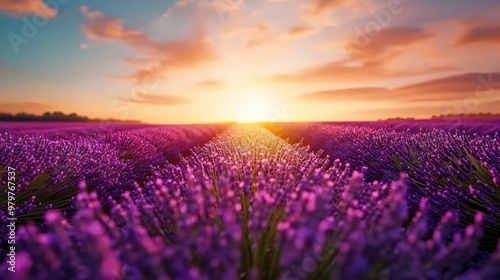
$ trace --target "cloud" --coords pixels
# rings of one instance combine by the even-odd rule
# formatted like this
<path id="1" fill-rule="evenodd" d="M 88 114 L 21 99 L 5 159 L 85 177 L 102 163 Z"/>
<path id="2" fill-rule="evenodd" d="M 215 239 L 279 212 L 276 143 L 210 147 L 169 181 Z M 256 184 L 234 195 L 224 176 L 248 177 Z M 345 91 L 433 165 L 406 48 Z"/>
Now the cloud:
<path id="1" fill-rule="evenodd" d="M 380 30 L 378 34 L 371 37 L 363 32 L 357 32 L 351 41 L 345 45 L 346 49 L 350 56 L 350 59 L 373 63 L 381 63 L 393 59 L 403 53 L 411 45 L 432 37 L 432 33 L 420 27 L 406 26 L 401 27 L 394 27 Z"/>
<path id="2" fill-rule="evenodd" d="M 483 96 L 488 93 L 490 94 L 494 92 L 500 93 L 500 72 L 490 72 L 488 73 L 468 73 L 441 78 L 397 88 L 395 90 L 405 96 L 414 96 L 413 101 L 428 101 L 458 99 L 470 97 L 474 97 L 477 93 Z"/>
<path id="3" fill-rule="evenodd" d="M 314 31 L 314 29 L 310 27 L 306 26 L 296 26 L 289 29 L 286 34 L 290 36 L 304 36 L 312 34 Z"/>
<path id="4" fill-rule="evenodd" d="M 185 39 L 175 41 L 159 42 L 154 41 L 148 36 L 140 31 L 125 28 L 122 19 L 105 16 L 100 12 L 90 11 L 86 6 L 82 6 L 81 10 L 82 14 L 86 16 L 88 20 L 82 27 L 88 39 L 119 42 L 124 43 L 140 51 L 142 55 L 140 59 L 128 58 L 124 58 L 130 62 L 138 63 L 141 61 L 155 61 L 154 65 L 144 66 L 139 67 L 135 72 L 129 75 L 112 77 L 117 79 L 130 80 L 140 84 L 148 81 L 152 79 L 159 80 L 164 79 L 169 71 L 188 69 L 213 62 L 218 58 L 214 47 L 205 37 L 203 28 L 200 23 L 196 25 L 190 37 Z"/>
<path id="5" fill-rule="evenodd" d="M 252 29 L 252 32 L 257 35 L 263 35 L 267 34 L 271 31 L 272 27 L 270 23 L 268 22 L 264 22 L 259 24 Z"/>
<path id="6" fill-rule="evenodd" d="M 88 49 L 89 46 L 87 45 L 89 44 L 83 43 L 79 45 L 79 48 L 82 49 Z"/>
<path id="7" fill-rule="evenodd" d="M 142 94 L 139 99 L 129 98 L 123 99 L 123 101 L 133 103 L 143 104 L 156 105 L 167 105 L 172 106 L 186 104 L 190 102 L 188 99 L 179 96 L 171 95 L 164 95 L 146 94 Z"/>
<path id="8" fill-rule="evenodd" d="M 169 7 L 165 13 L 163 15 L 164 18 L 168 18 L 169 17 L 175 12 L 177 8 L 184 7 L 194 1 L 191 0 L 178 0 L 175 5 L 171 7 Z"/>
<path id="9" fill-rule="evenodd" d="M 264 22 L 259 24 L 253 28 L 249 30 L 249 34 L 247 39 L 246 40 L 245 44 L 246 48 L 251 48 L 269 43 L 271 43 L 277 41 L 277 37 L 272 34 L 272 28 L 271 24 L 267 22 Z"/>
<path id="10" fill-rule="evenodd" d="M 291 41 L 310 35 L 318 31 L 319 29 L 303 25 L 297 25 L 284 30 L 279 30 L 271 23 L 267 21 L 262 22 L 250 27 L 230 28 L 224 31 L 220 36 L 229 37 L 237 37 L 243 40 L 245 48 L 249 49 L 265 45 L 288 43 Z"/>
<path id="11" fill-rule="evenodd" d="M 274 42 L 276 41 L 274 37 L 268 36 L 262 37 L 257 37 L 247 40 L 245 43 L 246 48 L 252 48 Z"/>
<path id="12" fill-rule="evenodd" d="M 185 6 L 194 1 L 192 0 L 179 0 L 176 4 L 176 6 Z"/>
<path id="13" fill-rule="evenodd" d="M 236 12 L 242 9 L 245 0 L 210 0 L 208 6 L 213 9 L 218 13 L 220 19 L 224 19 L 225 14 L 227 13 L 231 13 Z"/>
<path id="14" fill-rule="evenodd" d="M 403 52 L 431 37 L 431 33 L 421 28 L 415 27 L 395 27 L 382 30 L 367 43 L 362 46 L 355 42 L 349 42 L 346 46 L 345 52 L 346 58 L 332 61 L 293 73 L 277 75 L 265 80 L 277 82 L 294 82 L 307 83 L 326 82 L 375 81 L 383 79 L 387 79 L 412 76 L 454 70 L 453 68 L 444 66 L 423 68 L 424 69 L 409 69 L 406 66 L 402 69 L 394 70 L 388 69 L 387 65 L 398 58 Z"/>
<path id="15" fill-rule="evenodd" d="M 226 82 L 225 82 L 221 80 L 209 80 L 205 81 L 194 84 L 194 87 L 197 88 L 203 89 L 216 90 L 224 89 L 226 86 Z"/>
<path id="16" fill-rule="evenodd" d="M 443 66 L 444 67 L 431 67 L 418 70 L 389 70 L 382 64 L 372 64 L 366 63 L 352 65 L 343 61 L 333 61 L 315 67 L 290 74 L 282 74 L 269 77 L 262 79 L 266 82 L 289 83 L 330 83 L 359 82 L 372 82 L 397 78 L 425 75 L 432 73 L 446 72 L 456 70 L 455 68 Z"/>
<path id="17" fill-rule="evenodd" d="M 446 77 L 389 89 L 388 88 L 372 87 L 342 89 L 328 90 L 301 94 L 297 98 L 302 101 L 315 102 L 344 101 L 390 101 L 403 103 L 424 102 L 447 102 L 456 100 L 475 99 L 479 100 L 490 97 L 495 93 L 500 95 L 500 72 L 493 72 L 489 73 L 468 73 Z"/>
<path id="18" fill-rule="evenodd" d="M 151 64 L 156 61 L 152 58 L 142 57 L 125 57 L 121 60 L 124 62 L 128 64 L 136 65 Z"/>
<path id="19" fill-rule="evenodd" d="M 88 39 L 99 39 L 109 41 L 121 41 L 140 49 L 147 48 L 153 44 L 146 35 L 139 31 L 135 30 L 126 30 L 123 25 L 123 20 L 116 18 L 105 16 L 100 12 L 90 11 L 87 6 L 82 6 L 81 9 L 82 14 L 88 19 L 88 22 L 82 25 L 82 27 Z"/>
<path id="20" fill-rule="evenodd" d="M 480 25 L 471 27 L 463 33 L 460 37 L 456 39 L 455 44 L 458 45 L 463 45 L 477 43 L 489 44 L 496 43 L 500 43 L 500 25 Z"/>
<path id="21" fill-rule="evenodd" d="M 351 0 L 311 0 L 312 4 L 312 8 L 309 13 L 312 16 L 317 16 L 325 13 L 332 10 L 351 4 Z"/>
<path id="22" fill-rule="evenodd" d="M 2 0 L 0 3 L 0 12 L 5 12 L 3 13 L 19 16 L 32 14 L 44 17 L 53 18 L 58 12 L 54 9 L 49 7 L 41 0 Z"/>
<path id="23" fill-rule="evenodd" d="M 302 101 L 314 102 L 337 101 L 343 101 L 374 100 L 384 100 L 388 98 L 391 94 L 391 90 L 385 88 L 369 87 L 364 88 L 354 88 L 331 90 L 321 91 L 309 93 L 302 94 L 297 98 Z"/>
<path id="24" fill-rule="evenodd" d="M 304 37 L 308 35 L 312 34 L 318 30 L 307 26 L 300 25 L 292 27 L 287 30 L 283 31 L 278 31 L 274 28 L 272 24 L 268 22 L 263 22 L 251 28 L 232 29 L 224 33 L 225 36 L 239 36 L 245 39 L 245 47 L 248 49 L 263 45 L 285 43 L 297 38 Z"/>
<path id="25" fill-rule="evenodd" d="M 33 102 L 12 102 L 8 103 L 0 103 L 0 112 L 9 113 L 13 114 L 22 113 L 41 114 L 48 111 L 53 111 L 57 109 L 55 105 Z"/>

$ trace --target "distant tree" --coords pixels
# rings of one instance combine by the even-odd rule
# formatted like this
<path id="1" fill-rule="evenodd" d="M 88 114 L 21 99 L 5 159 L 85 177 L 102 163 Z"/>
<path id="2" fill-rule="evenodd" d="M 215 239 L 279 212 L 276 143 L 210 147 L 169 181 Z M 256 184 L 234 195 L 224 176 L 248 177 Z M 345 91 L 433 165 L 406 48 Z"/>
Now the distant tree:
<path id="1" fill-rule="evenodd" d="M 500 118 L 500 114 L 494 114 L 490 112 L 488 112 L 486 113 L 466 114 L 456 114 L 438 115 L 434 115 L 430 118 L 433 119 L 453 119 L 462 118 L 460 119 L 467 118 Z"/>
<path id="2" fill-rule="evenodd" d="M 38 122 L 42 121 L 49 122 L 101 122 L 106 121 L 101 119 L 91 119 L 86 116 L 80 116 L 74 113 L 67 115 L 62 112 L 46 112 L 41 115 L 27 114 L 29 113 L 22 112 L 15 114 L 0 112 L 0 121 L 7 121 L 30 122 Z M 122 121 L 120 120 L 110 119 L 106 122 L 121 123 L 141 123 L 140 121 L 132 120 L 128 120 Z"/>

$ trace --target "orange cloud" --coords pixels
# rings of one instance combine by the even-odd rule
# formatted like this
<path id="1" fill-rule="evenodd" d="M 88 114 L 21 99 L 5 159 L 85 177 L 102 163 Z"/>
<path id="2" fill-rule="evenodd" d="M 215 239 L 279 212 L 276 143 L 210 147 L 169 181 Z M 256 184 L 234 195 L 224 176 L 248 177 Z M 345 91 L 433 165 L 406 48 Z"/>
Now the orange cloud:
<path id="1" fill-rule="evenodd" d="M 218 90 L 223 89 L 226 87 L 226 83 L 224 81 L 218 80 L 209 80 L 201 82 L 195 84 L 194 87 L 197 88 L 214 90 Z"/>
<path id="2" fill-rule="evenodd" d="M 327 12 L 347 5 L 351 3 L 351 0 L 311 0 L 312 4 L 312 9 L 310 12 L 310 16 L 315 16 L 323 14 Z"/>
<path id="3" fill-rule="evenodd" d="M 154 62 L 154 60 L 153 58 L 139 57 L 125 57 L 121 60 L 124 62 L 130 64 L 136 65 L 140 65 Z"/>
<path id="4" fill-rule="evenodd" d="M 283 31 L 276 29 L 271 23 L 264 21 L 252 27 L 240 28 L 232 28 L 225 31 L 220 36 L 231 37 L 238 37 L 242 39 L 246 48 L 248 49 L 264 45 L 286 43 L 295 39 L 303 37 L 315 33 L 318 29 L 307 26 L 300 25 L 292 27 Z"/>
<path id="5" fill-rule="evenodd" d="M 493 72 L 489 73 L 471 73 L 461 74 L 414 84 L 402 87 L 396 89 L 396 91 L 407 96 L 413 96 L 413 101 L 425 101 L 458 99 L 470 97 L 473 97 L 478 94 L 481 96 L 491 95 L 495 92 L 500 95 L 500 72 Z"/>
<path id="6" fill-rule="evenodd" d="M 481 25 L 479 26 L 475 26 L 470 28 L 463 33 L 455 42 L 456 45 L 463 45 L 475 43 L 483 43 L 487 44 L 496 43 L 500 43 L 500 25 L 493 26 L 491 25 Z"/>
<path id="7" fill-rule="evenodd" d="M 123 101 L 133 103 L 143 104 L 156 105 L 171 105 L 169 106 L 180 105 L 185 104 L 191 102 L 187 99 L 179 96 L 169 95 L 162 95 L 146 94 L 142 94 L 139 99 L 135 99 L 131 97 L 126 99 L 123 99 Z"/>
<path id="8" fill-rule="evenodd" d="M 347 44 L 346 47 L 350 55 L 350 59 L 359 60 L 372 63 L 376 62 L 379 63 L 390 60 L 399 55 L 407 49 L 407 47 L 420 41 L 424 40 L 433 36 L 433 34 L 422 28 L 416 27 L 394 27 L 380 30 L 379 33 L 370 38 L 367 34 L 360 33 L 356 34 L 355 39 Z"/>
<path id="9" fill-rule="evenodd" d="M 272 27 L 271 27 L 270 23 L 266 22 L 264 22 L 259 24 L 251 30 L 255 34 L 260 35 L 267 34 L 271 31 Z"/>
<path id="10" fill-rule="evenodd" d="M 82 25 L 82 27 L 88 39 L 98 39 L 110 41 L 121 41 L 129 44 L 137 48 L 145 48 L 152 44 L 147 36 L 140 31 L 132 30 L 128 30 L 123 27 L 123 20 L 116 18 L 106 16 L 99 12 L 89 10 L 87 6 L 82 6 L 81 9 L 82 14 L 88 18 L 88 22 Z"/>
<path id="11" fill-rule="evenodd" d="M 388 69 L 387 65 L 394 60 L 411 46 L 421 43 L 433 35 L 424 29 L 413 27 L 397 27 L 382 30 L 366 44 L 361 45 L 354 42 L 349 42 L 346 46 L 345 53 L 346 59 L 331 61 L 318 66 L 291 74 L 279 75 L 266 79 L 277 82 L 305 82 L 309 83 L 324 82 L 377 81 L 384 79 L 421 75 L 433 72 L 442 72 L 456 69 L 444 66 L 412 70 L 403 69 L 397 70 Z"/>
<path id="12" fill-rule="evenodd" d="M 333 90 L 320 91 L 311 93 L 306 93 L 299 96 L 298 99 L 302 101 L 314 102 L 337 101 L 342 101 L 377 100 L 387 100 L 390 96 L 392 94 L 391 90 L 384 88 L 370 87 L 365 88 L 353 88 Z"/>
<path id="13" fill-rule="evenodd" d="M 292 36 L 305 36 L 310 34 L 314 32 L 314 29 L 310 27 L 304 26 L 296 26 L 291 28 L 287 31 L 287 35 Z"/>
<path id="14" fill-rule="evenodd" d="M 270 77 L 263 79 L 267 82 L 290 83 L 329 83 L 378 81 L 397 78 L 424 75 L 432 73 L 444 72 L 456 70 L 455 68 L 443 66 L 444 67 L 431 67 L 419 70 L 390 70 L 385 68 L 382 62 L 372 63 L 366 63 L 358 65 L 351 65 L 347 62 L 343 61 L 334 61 L 309 69 L 291 74 L 283 74 Z"/>
<path id="15" fill-rule="evenodd" d="M 115 78 L 135 81 L 137 83 L 143 83 L 150 79 L 158 80 L 163 79 L 169 71 L 196 67 L 208 63 L 215 61 L 217 57 L 214 46 L 205 38 L 202 26 L 198 24 L 189 38 L 182 40 L 172 41 L 160 43 L 154 41 L 141 31 L 126 29 L 123 24 L 123 20 L 116 18 L 106 16 L 99 12 L 91 11 L 85 6 L 80 9 L 89 21 L 81 26 L 89 39 L 121 42 L 131 46 L 140 51 L 143 55 L 140 59 L 128 58 L 124 58 L 128 62 L 137 63 L 149 61 L 155 61 L 155 65 L 151 66 L 147 68 L 141 67 L 132 74 Z"/>
<path id="16" fill-rule="evenodd" d="M 52 18 L 57 14 L 56 10 L 47 6 L 42 0 L 2 0 L 0 3 L 0 10 L 8 14 L 18 15 L 22 15 L 31 14 Z"/>
<path id="17" fill-rule="evenodd" d="M 268 22 L 264 22 L 260 24 L 259 24 L 250 30 L 250 34 L 248 39 L 246 40 L 245 45 L 248 48 L 250 48 L 269 43 L 274 42 L 277 38 L 271 34 L 272 28 L 272 27 Z"/>
<path id="18" fill-rule="evenodd" d="M 482 99 L 493 96 L 496 92 L 500 97 L 500 72 L 494 72 L 492 73 L 468 73 L 440 78 L 391 89 L 374 87 L 356 88 L 329 90 L 302 94 L 298 96 L 298 100 L 313 102 L 344 101 L 376 101 L 383 100 L 387 101 L 408 102 L 450 101 L 471 98 Z"/>

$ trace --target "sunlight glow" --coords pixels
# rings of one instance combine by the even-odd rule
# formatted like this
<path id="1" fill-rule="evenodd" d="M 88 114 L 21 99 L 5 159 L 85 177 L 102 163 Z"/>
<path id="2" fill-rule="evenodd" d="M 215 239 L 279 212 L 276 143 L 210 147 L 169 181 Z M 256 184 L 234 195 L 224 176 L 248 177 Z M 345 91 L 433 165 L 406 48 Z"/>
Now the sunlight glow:
<path id="1" fill-rule="evenodd" d="M 273 102 L 271 98 L 271 93 L 266 90 L 256 90 L 254 89 L 243 92 L 236 97 L 234 109 L 234 114 L 236 122 L 245 123 L 260 122 L 267 121 L 271 121 L 273 117 Z"/>

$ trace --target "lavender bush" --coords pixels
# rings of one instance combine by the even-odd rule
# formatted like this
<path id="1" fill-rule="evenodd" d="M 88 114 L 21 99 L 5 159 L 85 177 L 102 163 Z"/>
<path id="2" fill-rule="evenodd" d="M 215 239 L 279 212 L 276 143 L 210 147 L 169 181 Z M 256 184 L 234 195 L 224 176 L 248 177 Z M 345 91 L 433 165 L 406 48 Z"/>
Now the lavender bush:
<path id="1" fill-rule="evenodd" d="M 15 274 L 1 270 L 0 278 L 19 279 L 455 279 L 495 279 L 500 277 L 500 248 L 491 254 L 479 251 L 477 245 L 483 233 L 483 224 L 488 217 L 481 212 L 470 213 L 475 217 L 463 230 L 456 230 L 460 212 L 447 210 L 432 228 L 428 225 L 434 197 L 420 197 L 414 215 L 408 208 L 417 197 L 407 191 L 412 178 L 400 173 L 391 184 L 367 181 L 369 168 L 362 168 L 360 172 L 352 171 L 351 165 L 330 159 L 299 144 L 292 145 L 261 128 L 239 127 L 224 133 L 176 164 L 156 165 L 143 183 L 136 182 L 118 198 L 94 191 L 89 192 L 85 181 L 79 182 L 80 192 L 75 201 L 76 213 L 70 220 L 57 210 L 46 211 L 43 230 L 31 223 L 18 230 L 18 266 Z M 112 205 L 109 212 L 102 208 L 103 200 Z"/>
<path id="2" fill-rule="evenodd" d="M 123 131 L 127 131 L 144 128 L 161 127 L 158 125 L 155 126 L 146 124 L 124 124 L 108 122 L 94 123 L 54 122 L 0 122 L 0 133 L 8 133 L 14 137 L 31 136 L 42 136 L 51 140 L 72 138 L 78 136 L 92 136 L 98 134 L 109 133 Z"/>
<path id="3" fill-rule="evenodd" d="M 16 201 L 18 224 L 22 224 L 28 221 L 42 222 L 43 212 L 49 209 L 61 209 L 65 215 L 72 215 L 75 210 L 74 200 L 78 190 L 77 186 L 79 181 L 86 181 L 88 190 L 95 190 L 103 199 L 103 206 L 108 210 L 107 196 L 119 199 L 124 191 L 133 188 L 134 183 L 144 180 L 152 171 L 151 165 L 157 162 L 167 163 L 178 158 L 180 153 L 186 153 L 192 148 L 209 140 L 228 127 L 221 125 L 211 126 L 171 126 L 129 130 L 83 137 L 75 136 L 52 140 L 40 135 L 18 137 L 6 132 L 0 135 L 0 171 L 0 205 L 7 204 L 7 176 L 4 176 L 8 164 L 18 170 L 17 179 Z M 0 215 L 1 238 L 0 259 L 5 257 L 7 213 L 1 210 Z M 81 127 L 82 131 L 88 127 Z"/>
<path id="4" fill-rule="evenodd" d="M 398 178 L 399 174 L 403 172 L 409 175 L 409 188 L 408 197 L 412 214 L 417 210 L 420 198 L 424 197 L 429 199 L 430 207 L 431 227 L 435 228 L 439 219 L 448 210 L 455 210 L 460 212 L 462 228 L 473 221 L 475 211 L 485 212 L 485 234 L 480 247 L 493 250 L 500 235 L 500 138 L 499 134 L 479 136 L 457 131 L 425 130 L 415 133 L 408 131 L 394 131 L 352 126 L 340 126 L 332 124 L 285 124 L 268 127 L 281 136 L 290 138 L 293 143 L 302 140 L 316 150 L 322 149 L 332 158 L 337 158 L 350 164 L 355 169 L 367 168 L 366 179 L 389 182 Z"/>

